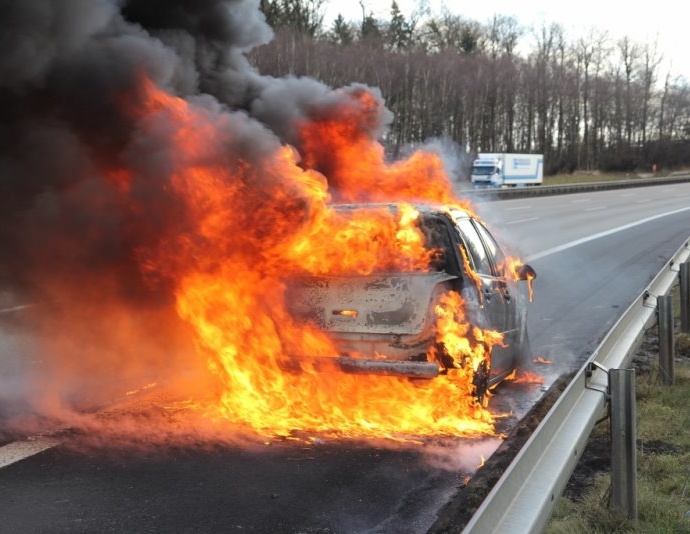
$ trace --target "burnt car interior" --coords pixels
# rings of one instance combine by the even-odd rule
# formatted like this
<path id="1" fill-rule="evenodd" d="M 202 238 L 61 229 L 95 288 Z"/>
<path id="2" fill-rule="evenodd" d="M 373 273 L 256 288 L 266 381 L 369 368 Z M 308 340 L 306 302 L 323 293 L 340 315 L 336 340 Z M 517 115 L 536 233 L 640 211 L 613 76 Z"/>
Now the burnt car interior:
<path id="1" fill-rule="evenodd" d="M 462 272 L 460 265 L 458 265 L 455 255 L 450 253 L 453 246 L 451 240 L 448 225 L 439 215 L 424 214 L 420 216 L 419 227 L 425 239 L 425 245 L 427 249 L 433 251 L 432 259 L 429 266 L 430 270 L 437 271 L 442 271 L 452 275 L 461 276 Z"/>

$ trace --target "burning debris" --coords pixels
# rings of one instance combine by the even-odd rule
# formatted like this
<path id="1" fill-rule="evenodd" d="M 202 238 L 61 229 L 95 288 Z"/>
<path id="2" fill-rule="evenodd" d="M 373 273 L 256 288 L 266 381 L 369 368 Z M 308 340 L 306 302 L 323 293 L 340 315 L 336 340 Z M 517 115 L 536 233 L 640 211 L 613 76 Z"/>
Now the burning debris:
<path id="1" fill-rule="evenodd" d="M 387 212 L 374 219 L 344 220 L 329 206 L 332 202 L 424 201 L 458 205 L 439 156 L 423 151 L 389 165 L 377 140 L 391 118 L 377 90 L 358 85 L 333 90 L 313 80 L 264 78 L 249 65 L 243 52 L 272 38 L 255 1 L 247 0 L 164 1 L 64 0 L 58 8 L 41 0 L 22 2 L 0 0 L 4 55 L 0 58 L 2 207 L 0 280 L 18 299 L 41 303 L 31 321 L 42 363 L 31 371 L 31 390 L 49 392 L 31 408 L 62 417 L 77 395 L 98 405 L 117 391 L 129 391 L 153 382 L 176 387 L 186 395 L 217 388 L 217 403 L 198 408 L 213 418 L 225 418 L 269 437 L 301 430 L 355 436 L 492 434 L 492 415 L 472 397 L 472 373 L 460 368 L 425 385 L 394 377 L 355 376 L 294 364 L 289 355 L 333 356 L 333 342 L 312 324 L 298 321 L 289 312 L 284 298 L 287 281 L 298 273 L 369 272 L 384 261 L 404 270 L 430 262 L 419 233 L 408 225 L 414 209 L 397 219 Z M 473 368 L 483 364 L 489 332 L 476 331 L 472 337 L 483 342 L 460 350 L 472 353 Z M 442 335 L 445 344 L 468 345 L 467 334 L 457 322 Z M 457 318 L 462 302 L 448 302 L 438 313 Z"/>
<path id="2" fill-rule="evenodd" d="M 517 384 L 525 384 L 540 385 L 544 383 L 544 378 L 543 376 L 532 371 L 526 370 L 517 370 L 517 369 L 504 380 L 510 381 Z"/>

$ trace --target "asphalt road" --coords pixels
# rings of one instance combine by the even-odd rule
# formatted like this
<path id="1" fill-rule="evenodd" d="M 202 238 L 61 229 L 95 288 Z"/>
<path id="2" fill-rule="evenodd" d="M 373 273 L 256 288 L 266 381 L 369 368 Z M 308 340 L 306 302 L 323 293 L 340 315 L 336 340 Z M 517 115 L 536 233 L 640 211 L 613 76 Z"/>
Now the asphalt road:
<path id="1" fill-rule="evenodd" d="M 484 449 L 484 444 L 449 442 L 410 446 L 380 445 L 346 442 L 272 442 L 248 448 L 201 442 L 183 447 L 131 448 L 105 443 L 84 450 L 69 442 L 69 433 L 57 447 L 41 438 L 32 442 L 45 452 L 11 463 L 12 444 L 0 449 L 0 533 L 127 532 L 424 532 Z M 529 314 L 533 350 L 554 362 L 552 374 L 577 366 L 595 347 L 610 326 L 690 234 L 690 184 L 495 202 L 477 205 L 488 224 L 537 269 L 536 298 Z M 505 404 L 526 393 L 507 388 L 496 395 L 495 402 Z"/>
<path id="2" fill-rule="evenodd" d="M 690 237 L 690 183 L 566 195 L 544 198 L 530 198 L 477 204 L 478 211 L 506 242 L 515 244 L 517 253 L 537 269 L 536 298 L 530 313 L 529 327 L 534 352 L 564 366 L 579 366 L 598 344 L 603 336 L 669 258 Z"/>

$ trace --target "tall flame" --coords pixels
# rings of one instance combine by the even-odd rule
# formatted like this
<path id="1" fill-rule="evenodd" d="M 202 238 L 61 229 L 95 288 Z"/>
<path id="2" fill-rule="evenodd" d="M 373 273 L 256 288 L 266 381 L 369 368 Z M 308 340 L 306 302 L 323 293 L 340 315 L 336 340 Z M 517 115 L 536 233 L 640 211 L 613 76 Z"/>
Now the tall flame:
<path id="1" fill-rule="evenodd" d="M 521 259 L 512 257 L 508 257 L 506 260 L 506 264 L 509 272 L 515 280 L 520 280 L 521 277 L 519 273 L 520 268 L 525 265 Z M 533 274 L 528 274 L 526 279 L 527 281 L 529 297 L 529 301 L 533 303 L 534 297 L 534 290 L 533 283 L 535 278 Z"/>
<path id="2" fill-rule="evenodd" d="M 312 325 L 297 321 L 288 313 L 285 298 L 286 281 L 298 274 L 366 274 L 378 270 L 414 271 L 427 268 L 431 258 L 415 221 L 418 214 L 408 203 L 394 213 L 384 207 L 344 217 L 329 206 L 332 196 L 349 201 L 407 201 L 422 200 L 457 205 L 438 156 L 420 151 L 404 162 L 385 165 L 382 147 L 362 133 L 361 125 L 379 104 L 365 91 L 358 91 L 333 113 L 300 123 L 301 163 L 294 149 L 276 144 L 250 163 L 241 157 L 216 158 L 210 147 L 237 142 L 227 124 L 244 119 L 229 113 L 216 113 L 169 95 L 145 81 L 146 105 L 131 112 L 141 114 L 144 134 L 157 129 L 161 122 L 173 125 L 171 136 L 173 158 L 170 185 L 179 200 L 180 212 L 164 238 L 154 246 L 138 251 L 145 272 L 173 281 L 178 314 L 195 329 L 197 349 L 223 386 L 218 405 L 205 407 L 210 416 L 224 418 L 267 436 L 287 435 L 295 431 L 322 432 L 345 436 L 439 435 L 470 435 L 494 433 L 491 413 L 474 399 L 473 372 L 486 361 L 492 345 L 501 341 L 498 334 L 471 327 L 464 315 L 464 304 L 458 293 L 447 294 L 434 311 L 438 318 L 437 345 L 442 344 L 455 362 L 440 378 L 421 382 L 403 378 L 346 374 L 314 359 L 334 357 L 337 349 L 327 335 Z M 127 173 L 113 173 L 113 179 L 126 186 Z M 432 349 L 427 356 L 431 362 L 438 356 Z"/>

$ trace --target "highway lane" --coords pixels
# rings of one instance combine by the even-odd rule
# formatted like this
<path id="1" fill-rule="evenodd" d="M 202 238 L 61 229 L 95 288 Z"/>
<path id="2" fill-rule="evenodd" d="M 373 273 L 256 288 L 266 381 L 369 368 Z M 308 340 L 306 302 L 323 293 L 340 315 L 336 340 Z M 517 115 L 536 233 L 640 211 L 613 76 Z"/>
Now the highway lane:
<path id="1" fill-rule="evenodd" d="M 690 234 L 690 183 L 670 185 L 499 201 L 477 204 L 478 211 L 507 243 L 515 244 L 515 252 L 535 267 L 539 277 L 536 282 L 536 299 L 530 311 L 529 325 L 534 352 L 561 364 L 561 368 L 577 367 L 588 356 L 615 321 Z"/>
<path id="2" fill-rule="evenodd" d="M 272 442 L 251 450 L 212 443 L 138 450 L 109 444 L 81 451 L 76 435 L 71 442 L 0 469 L 1 532 L 423 532 L 463 478 L 462 459 L 467 467 L 476 466 L 480 449 L 464 449 L 456 443 L 393 449 L 370 444 L 329 442 L 306 443 Z M 690 211 L 677 211 L 690 206 L 690 186 L 676 186 L 664 196 L 659 187 L 495 202 L 477 206 L 484 218 L 538 269 L 535 301 L 529 316 L 534 352 L 551 358 L 561 370 L 574 366 L 586 356 L 629 303 L 690 234 Z M 589 240 L 584 239 L 623 227 L 627 228 Z M 506 391 L 497 393 L 496 402 L 506 401 Z"/>
<path id="3" fill-rule="evenodd" d="M 507 243 L 514 243 L 521 256 L 529 258 L 549 251 L 554 248 L 585 238 L 591 238 L 603 232 L 615 230 L 623 226 L 639 224 L 655 217 L 661 217 L 680 210 L 690 211 L 690 183 L 680 183 L 674 185 L 603 191 L 478 203 L 476 209 L 498 232 Z"/>
<path id="4" fill-rule="evenodd" d="M 529 325 L 533 334 L 533 349 L 549 358 L 577 369 L 595 348 L 612 325 L 690 234 L 690 212 L 683 212 L 655 221 L 567 249 L 532 262 L 542 276 L 539 291 L 549 296 L 538 300 L 532 312 Z"/>

